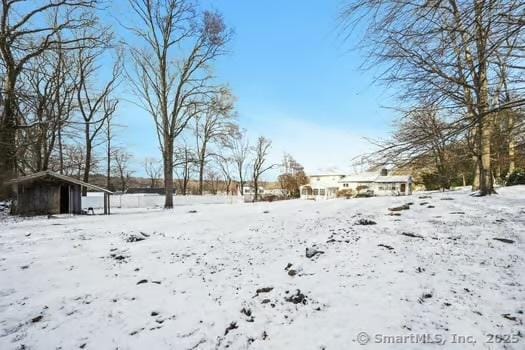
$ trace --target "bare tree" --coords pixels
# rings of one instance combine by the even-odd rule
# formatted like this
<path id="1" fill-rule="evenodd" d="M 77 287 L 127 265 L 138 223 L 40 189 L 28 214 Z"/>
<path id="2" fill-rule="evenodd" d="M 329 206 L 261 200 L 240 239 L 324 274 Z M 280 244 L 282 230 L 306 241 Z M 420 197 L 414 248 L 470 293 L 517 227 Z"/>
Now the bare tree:
<path id="1" fill-rule="evenodd" d="M 523 131 L 524 119 L 523 108 L 512 108 L 494 114 L 494 125 L 497 133 L 499 131 L 501 137 L 495 141 L 495 145 L 502 151 L 497 158 L 498 165 L 497 178 L 501 172 L 502 158 L 506 158 L 507 164 L 507 175 L 512 173 L 516 168 L 516 148 L 518 135 Z M 493 97 L 493 104 L 497 106 L 501 104 L 508 104 L 519 98 L 513 96 L 517 94 L 509 85 L 518 78 L 509 76 L 516 71 L 515 67 L 520 63 L 516 61 L 515 51 L 525 51 L 522 45 L 515 44 L 519 36 L 516 36 L 513 41 L 507 38 L 507 45 L 502 49 L 496 53 L 496 64 L 497 66 L 496 73 L 499 83 L 494 90 Z M 502 154 L 506 151 L 506 157 Z M 502 149 L 502 145 L 507 146 Z"/>
<path id="2" fill-rule="evenodd" d="M 173 175 L 174 161 L 173 157 L 176 137 L 186 128 L 189 121 L 202 110 L 206 95 L 214 92 L 215 87 L 211 85 L 211 75 L 208 68 L 217 56 L 222 55 L 230 34 L 227 30 L 220 15 L 213 12 L 206 12 L 199 14 L 197 8 L 192 2 L 183 0 L 129 0 L 132 11 L 139 17 L 140 23 L 128 27 L 138 40 L 140 46 L 132 47 L 131 52 L 134 63 L 133 72 L 130 76 L 135 91 L 142 101 L 143 108 L 153 117 L 163 160 L 165 192 L 166 190 L 165 208 L 173 208 Z"/>
<path id="3" fill-rule="evenodd" d="M 144 167 L 146 174 L 150 180 L 150 188 L 157 188 L 157 181 L 161 178 L 162 170 L 162 166 L 161 162 L 154 158 L 146 158 L 144 161 Z"/>
<path id="4" fill-rule="evenodd" d="M 240 193 L 243 194 L 244 192 L 244 187 L 246 180 L 250 164 L 249 165 L 250 146 L 249 141 L 244 130 L 239 132 L 238 132 L 236 136 L 230 139 L 230 141 L 226 146 L 230 151 L 232 160 L 236 169 L 237 177 L 238 175 Z"/>
<path id="5" fill-rule="evenodd" d="M 456 148 L 462 135 L 458 134 L 455 128 L 442 117 L 438 108 L 434 106 L 423 105 L 422 107 L 415 108 L 409 111 L 396 123 L 397 127 L 391 139 L 374 141 L 380 150 L 372 154 L 369 160 L 373 164 L 385 165 L 392 164 L 400 168 L 405 168 L 409 166 L 433 172 L 435 181 L 442 190 L 450 188 L 452 180 L 457 177 L 454 172 L 457 171 L 458 158 L 463 157 L 462 161 L 467 162 L 470 158 L 465 149 L 461 154 Z"/>
<path id="6" fill-rule="evenodd" d="M 216 155 L 216 163 L 224 179 L 226 195 L 232 194 L 233 172 L 234 166 L 233 158 L 221 155 Z"/>
<path id="7" fill-rule="evenodd" d="M 75 177 L 81 179 L 85 168 L 87 163 L 86 163 L 84 146 L 80 144 L 64 144 L 64 174 L 66 175 Z M 90 169 L 97 169 L 99 163 L 97 157 L 92 157 L 89 165 Z"/>
<path id="8" fill-rule="evenodd" d="M 180 193 L 185 196 L 188 192 L 188 186 L 191 176 L 194 167 L 197 162 L 197 158 L 194 150 L 190 148 L 186 142 L 176 147 L 174 159 L 175 159 L 175 167 L 177 175 L 178 180 L 180 185 Z"/>
<path id="9" fill-rule="evenodd" d="M 63 0 L 51 1 L 29 0 L 1 0 L 0 21 L 0 76 L 2 80 L 1 92 L 3 109 L 0 118 L 0 197 L 7 194 L 3 184 L 5 180 L 15 176 L 17 164 L 17 132 L 22 128 L 31 127 L 26 125 L 20 125 L 20 78 L 29 63 L 47 51 L 56 49 L 59 45 L 63 50 L 71 50 L 77 48 L 80 44 L 89 45 L 98 40 L 98 33 L 85 31 L 86 35 L 82 37 L 68 36 L 67 33 L 81 28 L 93 28 L 98 21 L 90 11 L 97 5 L 97 0 Z M 48 17 L 53 17 L 57 19 L 54 24 L 49 24 Z"/>
<path id="10" fill-rule="evenodd" d="M 219 147 L 227 143 L 232 136 L 237 132 L 238 128 L 234 122 L 233 105 L 233 98 L 230 92 L 226 89 L 221 89 L 221 91 L 211 99 L 209 106 L 205 109 L 203 113 L 196 116 L 195 121 L 194 133 L 196 138 L 196 144 L 199 172 L 199 194 L 202 195 L 203 189 L 203 179 L 205 166 L 209 157 L 214 155 L 210 150 L 210 145 L 214 143 L 218 143 Z"/>
<path id="11" fill-rule="evenodd" d="M 112 151 L 112 156 L 114 160 L 114 165 L 113 172 L 118 176 L 120 183 L 120 190 L 123 194 L 127 191 L 129 180 L 132 173 L 129 169 L 129 163 L 132 158 L 132 155 L 124 150 L 116 148 L 113 153 Z"/>
<path id="12" fill-rule="evenodd" d="M 385 82 L 401 87 L 399 96 L 403 102 L 410 105 L 414 100 L 425 100 L 456 116 L 457 133 L 469 130 L 474 140 L 473 154 L 477 159 L 480 178 L 480 195 L 494 193 L 491 161 L 492 113 L 515 107 L 525 102 L 522 98 L 495 105 L 491 101 L 490 94 L 498 83 L 493 77 L 497 53 L 517 43 L 522 46 L 524 24 L 517 21 L 507 21 L 502 18 L 518 18 L 523 10 L 523 1 L 483 0 L 461 1 L 457 0 L 414 2 L 399 0 L 352 0 L 343 13 L 344 22 L 350 28 L 360 22 L 366 22 L 367 30 L 363 44 L 370 49 L 370 67 L 387 67 L 382 76 Z"/>
<path id="13" fill-rule="evenodd" d="M 128 159 L 124 156 L 123 151 L 117 148 L 114 148 L 113 142 L 115 137 L 114 132 L 114 122 L 113 124 L 114 115 L 112 112 L 105 120 L 105 130 L 106 156 L 106 188 L 112 191 L 112 187 L 111 178 L 113 169 L 112 162 L 114 158 L 115 160 L 119 159 L 122 163 L 127 162 Z M 117 169 L 120 168 L 119 164 L 116 165 Z"/>
<path id="14" fill-rule="evenodd" d="M 67 127 L 73 114 L 75 92 L 77 87 L 70 53 L 58 47 L 54 50 L 48 50 L 28 64 L 21 77 L 27 90 L 24 96 L 20 98 L 19 105 L 26 105 L 25 113 L 20 116 L 19 124 L 24 125 L 31 125 L 31 127 L 18 129 L 18 171 L 24 174 L 27 170 L 34 172 L 53 168 L 52 159 L 53 154 L 58 150 L 59 162 L 53 167 L 61 171 L 63 167 L 62 151 L 64 128 Z"/>
<path id="15" fill-rule="evenodd" d="M 252 173 L 254 186 L 254 201 L 258 200 L 259 181 L 261 176 L 267 171 L 275 167 L 275 164 L 268 165 L 267 157 L 271 146 L 271 141 L 261 136 L 257 140 L 257 141 L 252 150 L 254 154 Z"/>
<path id="16" fill-rule="evenodd" d="M 209 191 L 211 194 L 216 195 L 218 191 L 220 182 L 220 177 L 218 172 L 214 169 L 207 169 L 206 174 L 207 181 L 206 181 L 208 186 L 207 187 Z"/>
<path id="17" fill-rule="evenodd" d="M 297 198 L 300 197 L 300 186 L 304 185 L 308 183 L 308 179 L 304 171 L 304 167 L 299 163 L 289 154 L 285 153 L 283 157 L 282 168 L 282 173 L 279 175 L 278 180 L 285 195 L 287 197 Z"/>
<path id="18" fill-rule="evenodd" d="M 78 79 L 77 102 L 82 120 L 84 132 L 85 152 L 86 166 L 84 170 L 83 179 L 84 182 L 89 182 L 91 159 L 95 141 L 106 124 L 108 119 L 112 117 L 117 108 L 119 101 L 112 96 L 118 84 L 118 80 L 122 71 L 122 65 L 120 59 L 116 60 L 109 78 L 99 91 L 93 87 L 95 79 L 99 79 L 99 71 L 98 60 L 104 52 L 104 48 L 85 49 L 83 48 L 78 50 L 77 62 L 78 66 Z M 87 195 L 87 188 L 83 187 L 83 196 Z"/>

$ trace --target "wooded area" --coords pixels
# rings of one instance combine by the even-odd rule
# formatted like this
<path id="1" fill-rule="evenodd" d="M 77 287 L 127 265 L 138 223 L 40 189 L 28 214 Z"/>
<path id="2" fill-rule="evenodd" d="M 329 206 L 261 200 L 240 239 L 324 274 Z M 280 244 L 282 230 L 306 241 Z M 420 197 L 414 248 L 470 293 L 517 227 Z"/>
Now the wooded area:
<path id="1" fill-rule="evenodd" d="M 146 111 L 154 122 L 162 157 L 148 157 L 142 162 L 152 188 L 158 188 L 162 179 L 166 197 L 165 208 L 173 207 L 174 186 L 179 185 L 178 193 L 185 194 L 189 192 L 188 186 L 194 176 L 198 178 L 198 193 L 203 194 L 205 185 L 213 192 L 219 182 L 225 183 L 227 193 L 234 192 L 233 182 L 239 183 L 241 191 L 247 179 L 258 181 L 260 174 L 273 165 L 259 153 L 260 149 L 251 146 L 245 131 L 239 127 L 235 110 L 235 97 L 225 83 L 219 82 L 213 74 L 213 65 L 217 57 L 225 55 L 233 32 L 226 26 L 220 13 L 203 9 L 196 2 L 181 0 L 128 0 L 127 5 L 133 15 L 119 22 L 120 30 L 130 36 L 125 41 L 115 33 L 115 28 L 101 18 L 109 3 L 102 0 L 35 1 L 31 0 L 2 0 L 0 31 L 0 77 L 2 84 L 0 103 L 0 177 L 1 199 L 10 196 L 10 187 L 3 185 L 8 179 L 49 169 L 87 182 L 105 173 L 107 188 L 126 192 L 131 180 L 133 155 L 116 142 L 119 131 L 119 105 L 125 88 L 134 92 L 134 103 Z M 252 158 L 257 158 L 258 168 L 252 166 Z"/>
<path id="2" fill-rule="evenodd" d="M 220 13 L 203 8 L 202 4 L 188 0 L 128 0 L 125 5 L 131 15 L 118 20 L 118 29 L 103 14 L 109 4 L 103 0 L 1 0 L 0 37 L 0 78 L 2 82 L 0 102 L 0 198 L 8 198 L 11 189 L 3 183 L 15 177 L 49 169 L 87 182 L 105 173 L 107 188 L 126 192 L 132 177 L 134 156 L 118 144 L 120 107 L 124 99 L 143 109 L 153 122 L 161 155 L 139 160 L 149 180 L 149 188 L 163 187 L 166 195 L 165 208 L 172 208 L 174 191 L 184 195 L 193 179 L 198 181 L 198 193 L 215 192 L 220 182 L 227 193 L 243 189 L 248 181 L 257 190 L 261 175 L 276 166 L 267 159 L 272 141 L 260 135 L 250 142 L 247 131 L 238 126 L 235 92 L 213 74 L 217 59 L 227 54 L 233 34 Z M 373 141 L 380 149 L 366 157 L 366 162 L 373 165 L 389 163 L 420 175 L 427 188 L 446 188 L 460 184 L 470 184 L 482 195 L 494 193 L 494 184 L 522 179 L 525 163 L 524 56 L 523 16 L 525 5 L 522 1 L 470 0 L 439 0 L 413 3 L 395 0 L 349 1 L 341 13 L 341 22 L 349 40 L 355 39 L 357 27 L 366 30 L 357 47 L 370 54 L 364 67 L 380 74 L 378 79 L 397 91 L 396 113 L 401 116 L 390 139 Z M 301 177 L 290 179 L 285 172 L 280 180 L 287 179 L 289 183 L 305 182 Z M 131 98 L 124 96 L 124 90 L 133 94 Z"/>
<path id="3" fill-rule="evenodd" d="M 521 1 L 473 0 L 466 1 L 444 0 L 413 2 L 393 0 L 367 0 L 363 1 L 350 1 L 341 14 L 341 19 L 349 39 L 355 37 L 355 27 L 360 24 L 367 29 L 358 46 L 370 54 L 365 68 L 378 70 L 380 82 L 397 89 L 398 104 L 395 108 L 401 116 L 390 139 L 374 141 L 380 150 L 370 155 L 368 160 L 377 163 L 390 163 L 421 172 L 433 186 L 448 188 L 461 177 L 482 195 L 494 193 L 494 181 L 505 183 L 517 168 L 525 166 L 524 108 L 524 37 L 523 33 L 525 4 Z"/>

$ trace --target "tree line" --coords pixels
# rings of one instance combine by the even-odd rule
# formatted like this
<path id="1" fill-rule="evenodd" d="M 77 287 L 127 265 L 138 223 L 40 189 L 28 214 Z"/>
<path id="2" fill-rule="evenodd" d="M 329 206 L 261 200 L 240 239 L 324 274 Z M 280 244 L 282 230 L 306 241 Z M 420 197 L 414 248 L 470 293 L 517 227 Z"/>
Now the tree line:
<path id="1" fill-rule="evenodd" d="M 524 127 L 525 117 L 523 88 L 525 67 L 524 62 L 525 45 L 524 28 L 525 3 L 521 1 L 479 0 L 438 0 L 414 2 L 399 0 L 359 0 L 348 2 L 341 13 L 341 20 L 348 38 L 355 38 L 359 29 L 364 28 L 364 35 L 357 46 L 369 54 L 365 67 L 378 73 L 378 80 L 395 89 L 399 104 L 396 109 L 400 116 L 390 139 L 373 141 L 380 149 L 369 156 L 370 161 L 383 164 L 388 162 L 420 171 L 440 187 L 447 188 L 460 176 L 482 195 L 494 193 L 494 181 L 504 182 L 519 167 L 525 165 L 525 146 Z"/>
<path id="2" fill-rule="evenodd" d="M 144 169 L 154 188 L 161 178 L 166 195 L 165 208 L 173 207 L 174 184 L 180 181 L 181 193 L 186 194 L 189 181 L 196 173 L 198 177 L 198 193 L 203 194 L 205 180 L 222 178 L 228 184 L 227 191 L 231 193 L 234 180 L 242 190 L 249 178 L 257 189 L 261 175 L 273 167 L 267 159 L 271 141 L 261 136 L 250 144 L 245 131 L 239 127 L 235 110 L 235 96 L 225 83 L 220 83 L 214 75 L 214 65 L 218 58 L 227 54 L 232 34 L 220 13 L 202 8 L 199 3 L 188 0 L 126 0 L 127 17 L 118 19 L 119 32 L 106 21 L 109 2 L 101 0 L 0 0 L 0 79 L 2 83 L 0 99 L 0 197 L 7 198 L 11 189 L 4 183 L 13 177 L 50 169 L 89 182 L 93 175 L 106 172 L 106 187 L 125 191 L 131 178 L 130 163 L 134 156 L 118 144 L 116 137 L 121 128 L 118 122 L 118 110 L 124 88 L 131 91 L 133 103 L 144 110 L 153 119 L 161 156 L 159 161 L 152 157 L 144 160 Z"/>

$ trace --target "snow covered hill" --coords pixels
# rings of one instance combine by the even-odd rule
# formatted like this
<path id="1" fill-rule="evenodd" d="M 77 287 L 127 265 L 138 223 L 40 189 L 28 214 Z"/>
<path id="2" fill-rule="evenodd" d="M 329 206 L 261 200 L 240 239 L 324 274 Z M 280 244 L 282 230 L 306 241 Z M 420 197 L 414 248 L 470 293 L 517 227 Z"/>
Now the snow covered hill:
<path id="1" fill-rule="evenodd" d="M 4 220 L 0 229 L 0 349 L 394 349 L 525 349 L 525 186 L 499 189 L 499 194 L 488 198 L 471 198 L 467 192 L 436 193 L 421 195 L 316 202 L 304 201 L 194 205 L 179 207 L 172 211 L 157 210 L 102 216 L 69 217 L 56 219 Z"/>

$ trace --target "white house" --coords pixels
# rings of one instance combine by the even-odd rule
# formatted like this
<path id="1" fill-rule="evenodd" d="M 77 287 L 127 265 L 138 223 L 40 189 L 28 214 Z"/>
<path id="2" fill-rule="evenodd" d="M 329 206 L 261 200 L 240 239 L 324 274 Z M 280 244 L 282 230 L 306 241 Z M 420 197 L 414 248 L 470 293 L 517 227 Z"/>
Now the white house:
<path id="1" fill-rule="evenodd" d="M 336 172 L 327 172 L 325 173 L 318 173 L 314 175 L 309 175 L 309 184 L 300 187 L 301 198 L 306 199 L 322 199 L 335 198 L 340 188 L 340 182 L 346 176 L 342 173 Z"/>
<path id="2" fill-rule="evenodd" d="M 345 190 L 351 194 L 364 193 L 375 196 L 396 195 L 410 195 L 412 192 L 412 177 L 408 175 L 388 175 L 388 169 L 380 169 L 382 170 L 368 172 L 352 175 L 348 175 L 336 172 L 320 173 L 309 176 L 309 184 L 300 187 L 302 199 L 326 199 L 337 197 L 337 192 Z"/>

